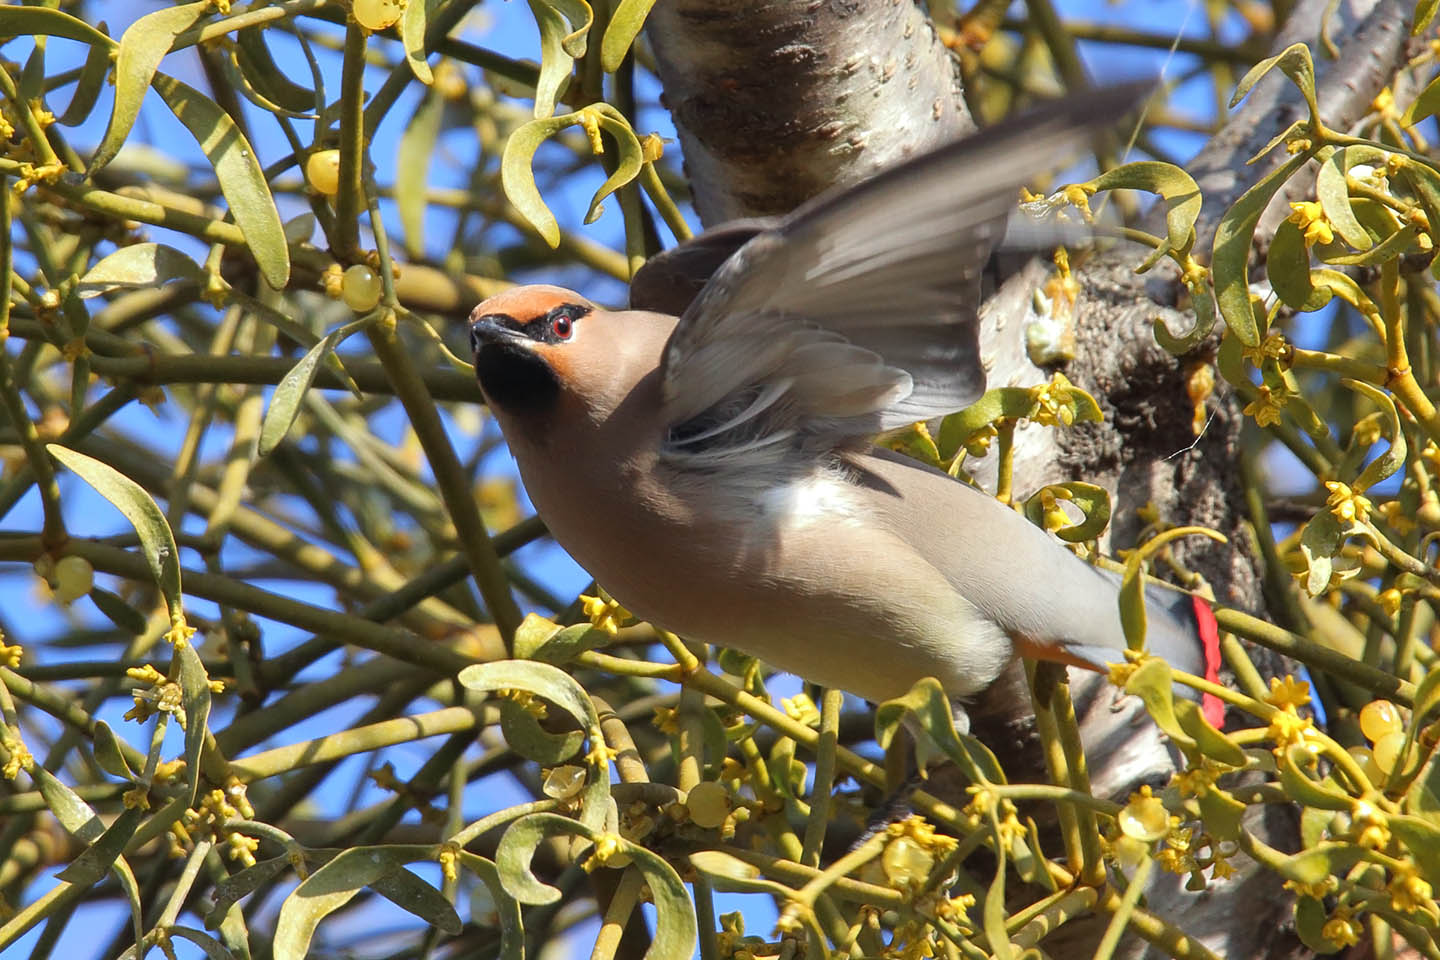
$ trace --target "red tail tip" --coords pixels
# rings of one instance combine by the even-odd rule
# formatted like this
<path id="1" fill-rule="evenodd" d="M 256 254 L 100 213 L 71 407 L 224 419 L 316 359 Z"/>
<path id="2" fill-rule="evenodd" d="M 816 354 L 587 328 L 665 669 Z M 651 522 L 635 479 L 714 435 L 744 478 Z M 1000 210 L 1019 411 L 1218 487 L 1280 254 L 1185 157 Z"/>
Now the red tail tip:
<path id="1" fill-rule="evenodd" d="M 1217 621 L 1209 605 L 1200 597 L 1192 597 L 1193 608 L 1202 645 L 1205 664 L 1205 679 L 1219 684 L 1219 669 L 1222 662 Z M 1224 718 L 1224 702 L 1213 694 L 1205 693 L 1202 698 L 1202 708 L 1205 718 L 1217 729 L 1223 728 Z"/>

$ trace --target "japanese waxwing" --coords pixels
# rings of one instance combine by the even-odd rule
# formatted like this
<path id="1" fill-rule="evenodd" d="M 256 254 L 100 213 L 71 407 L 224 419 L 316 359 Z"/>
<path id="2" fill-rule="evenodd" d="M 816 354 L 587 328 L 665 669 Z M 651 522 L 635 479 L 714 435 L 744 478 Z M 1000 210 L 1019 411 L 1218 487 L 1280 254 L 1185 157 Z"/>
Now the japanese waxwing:
<path id="1" fill-rule="evenodd" d="M 1117 577 L 1079 559 L 1016 511 L 933 468 L 869 444 L 876 433 L 963 409 L 986 390 L 976 333 L 980 275 L 1022 184 L 1084 144 L 1090 130 L 1123 114 L 1136 100 L 1129 88 L 1058 104 L 889 168 L 866 182 L 821 196 L 782 219 L 732 223 L 652 259 L 634 278 L 629 311 L 613 312 L 557 286 L 519 286 L 485 300 L 470 315 L 477 380 L 515 458 L 528 494 L 556 540 L 634 615 L 687 638 L 734 648 L 814 682 L 878 701 L 902 695 L 918 680 L 933 675 L 954 699 L 984 690 L 1017 654 L 1102 670 L 1124 657 Z M 1188 595 L 1152 586 L 1148 592 L 1148 648 L 1184 671 L 1215 677 L 1219 654 L 1209 609 Z"/>

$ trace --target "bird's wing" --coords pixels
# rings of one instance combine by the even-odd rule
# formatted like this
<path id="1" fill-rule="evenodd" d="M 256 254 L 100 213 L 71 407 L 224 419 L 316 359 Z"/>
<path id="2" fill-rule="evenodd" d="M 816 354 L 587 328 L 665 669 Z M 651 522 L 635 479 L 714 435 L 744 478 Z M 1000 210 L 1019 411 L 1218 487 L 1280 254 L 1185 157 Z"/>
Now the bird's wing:
<path id="1" fill-rule="evenodd" d="M 747 242 L 759 234 L 780 226 L 781 217 L 736 220 L 722 224 L 674 247 L 650 257 L 635 273 L 630 282 L 629 302 L 630 308 L 678 316 L 684 314 L 717 270 Z"/>
<path id="2" fill-rule="evenodd" d="M 723 262 L 683 314 L 666 347 L 662 363 L 664 414 L 669 433 L 664 450 L 673 459 L 718 459 L 774 448 L 799 434 L 817 448 L 954 411 L 976 400 L 985 389 L 976 322 L 981 272 L 1025 181 L 1056 166 L 1086 141 L 1088 131 L 1114 121 L 1138 101 L 1138 87 L 1118 87 L 1055 103 L 881 172 L 857 186 L 823 195 L 767 229 L 761 229 Z"/>

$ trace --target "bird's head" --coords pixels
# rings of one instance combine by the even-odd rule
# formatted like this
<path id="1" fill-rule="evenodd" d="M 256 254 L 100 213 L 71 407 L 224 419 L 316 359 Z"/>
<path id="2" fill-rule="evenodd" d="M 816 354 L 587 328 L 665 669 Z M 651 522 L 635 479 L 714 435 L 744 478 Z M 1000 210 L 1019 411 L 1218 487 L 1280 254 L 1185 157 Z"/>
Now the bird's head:
<path id="1" fill-rule="evenodd" d="M 586 353 L 599 355 L 594 317 L 600 311 L 586 299 L 561 287 L 535 285 L 512 288 L 481 302 L 470 314 L 470 338 L 477 378 L 490 406 L 512 416 L 549 414 L 564 392 L 585 380 L 584 361 Z"/>

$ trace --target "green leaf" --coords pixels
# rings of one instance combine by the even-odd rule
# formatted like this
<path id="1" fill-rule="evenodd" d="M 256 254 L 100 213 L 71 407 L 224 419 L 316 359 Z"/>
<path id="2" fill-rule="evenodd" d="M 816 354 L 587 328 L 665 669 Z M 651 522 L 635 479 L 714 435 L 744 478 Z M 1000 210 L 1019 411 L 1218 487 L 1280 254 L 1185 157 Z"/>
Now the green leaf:
<path id="1" fill-rule="evenodd" d="M 1311 756 L 1301 744 L 1292 744 L 1287 749 L 1276 754 L 1276 763 L 1281 785 L 1288 797 L 1308 807 L 1336 811 L 1349 811 L 1356 800 L 1332 781 L 1311 779 L 1302 768 L 1311 761 Z"/>
<path id="2" fill-rule="evenodd" d="M 268 77 L 263 69 L 252 66 L 248 71 L 245 67 L 246 59 L 244 50 L 237 44 L 229 47 L 225 55 L 215 61 L 224 74 L 227 81 L 247 99 L 265 112 L 280 116 L 301 119 L 316 119 L 313 94 L 301 100 L 299 109 L 288 108 L 267 94 L 271 87 L 284 87 L 278 80 L 288 81 L 277 68 Z"/>
<path id="3" fill-rule="evenodd" d="M 1293 309 L 1304 312 L 1312 312 L 1325 306 L 1333 296 L 1328 288 L 1313 285 L 1310 267 L 1310 251 L 1297 224 L 1287 219 L 1280 223 L 1276 229 L 1267 259 L 1267 274 L 1277 296 Z"/>
<path id="4" fill-rule="evenodd" d="M 1414 19 L 1411 29 L 1411 36 L 1418 36 L 1427 30 L 1436 13 L 1437 8 L 1440 4 L 1440 0 L 1417 0 L 1414 12 Z"/>
<path id="5" fill-rule="evenodd" d="M 206 926 L 213 928 L 218 927 L 230 909 L 241 899 L 273 880 L 292 867 L 289 857 L 284 855 L 259 861 L 254 865 L 226 877 L 215 886 L 212 895 L 213 903 L 205 917 Z"/>
<path id="6" fill-rule="evenodd" d="M 1247 808 L 1245 804 L 1224 791 L 1215 787 L 1209 787 L 1197 799 L 1205 831 L 1218 840 L 1237 842 L 1241 834 L 1241 825 Z"/>
<path id="7" fill-rule="evenodd" d="M 212 165 L 235 222 L 240 227 L 265 281 L 275 290 L 283 289 L 288 281 L 290 268 L 289 255 L 282 224 L 262 168 L 251 146 L 229 115 L 214 102 L 189 86 L 162 73 L 156 73 L 153 84 L 177 118 L 189 129 Z"/>
<path id="8" fill-rule="evenodd" d="M 388 900 L 432 926 L 452 936 L 457 936 L 462 932 L 463 926 L 461 919 L 450 902 L 439 891 L 403 866 L 398 865 L 369 883 L 370 887 Z"/>
<path id="9" fill-rule="evenodd" d="M 400 28 L 406 59 L 411 68 L 412 72 L 419 81 L 427 86 L 433 83 L 433 74 L 428 64 L 425 40 L 428 27 L 428 20 L 433 0 L 409 0 L 406 5 Z"/>
<path id="10" fill-rule="evenodd" d="M 184 755 L 188 790 L 188 806 L 194 806 L 201 772 L 201 756 L 204 748 L 212 700 L 208 674 L 193 646 L 187 643 L 175 646 L 175 656 L 179 658 L 179 670 L 183 704 L 186 718 Z"/>
<path id="11" fill-rule="evenodd" d="M 123 810 L 100 837 L 57 875 L 59 879 L 80 886 L 88 887 L 99 881 L 114 867 L 119 867 L 121 854 L 146 816 L 146 812 L 137 808 Z M 129 871 L 128 864 L 121 869 Z"/>
<path id="12" fill-rule="evenodd" d="M 1207 757 L 1232 767 L 1244 767 L 1247 762 L 1245 752 L 1222 732 L 1211 725 L 1198 704 L 1188 699 L 1174 699 L 1173 704 L 1177 719 L 1182 729 L 1195 740 L 1198 750 Z"/>
<path id="13" fill-rule="evenodd" d="M 603 212 L 602 201 L 616 190 L 634 180 L 643 166 L 643 149 L 625 117 L 608 104 L 598 103 L 587 108 L 599 115 L 597 121 L 600 128 L 611 135 L 617 145 L 618 159 L 615 169 L 593 196 L 583 222 L 587 224 L 593 223 Z"/>
<path id="14" fill-rule="evenodd" d="M 688 858 L 693 868 L 709 880 L 714 890 L 727 893 L 753 893 L 774 896 L 783 901 L 789 899 L 794 891 L 777 882 L 765 878 L 757 867 L 720 850 L 704 850 L 691 853 Z"/>
<path id="15" fill-rule="evenodd" d="M 1322 902 L 1310 896 L 1298 896 L 1294 907 L 1296 932 L 1301 941 L 1312 950 L 1323 955 L 1336 953 L 1341 949 L 1340 945 L 1323 937 L 1322 929 L 1329 916 Z"/>
<path id="16" fill-rule="evenodd" d="M 683 884 L 673 868 L 657 854 L 614 833 L 603 835 L 639 869 L 651 891 L 656 911 L 656 934 L 645 956 L 646 960 L 690 960 L 697 945 L 694 909 Z M 505 891 L 520 903 L 538 905 L 556 902 L 562 896 L 560 891 L 536 878 L 529 867 L 539 843 L 553 836 L 581 836 L 596 844 L 601 841 L 602 833 L 576 821 L 556 814 L 536 813 L 514 821 L 502 837 L 496 851 L 496 867 Z"/>
<path id="17" fill-rule="evenodd" d="M 276 63 L 265 40 L 264 27 L 254 27 L 237 31 L 232 56 L 237 67 L 255 91 L 293 116 L 314 115 L 319 106 L 316 92 L 292 81 Z"/>
<path id="18" fill-rule="evenodd" d="M 99 587 L 93 587 L 89 595 L 96 607 L 118 628 L 134 636 L 140 636 L 146 632 L 148 624 L 145 616 L 116 594 Z"/>
<path id="19" fill-rule="evenodd" d="M 36 766 L 33 770 L 32 777 L 42 798 L 56 819 L 66 831 L 88 844 L 93 843 L 104 834 L 104 825 L 94 810 L 82 798 L 43 767 Z"/>
<path id="20" fill-rule="evenodd" d="M 940 457 L 947 461 L 954 457 L 970 437 L 980 429 L 1002 418 L 1019 420 L 1030 415 L 1035 410 L 1035 399 L 1030 389 L 1023 387 L 1000 387 L 989 390 L 970 406 L 947 416 L 942 420 L 937 442 Z"/>
<path id="21" fill-rule="evenodd" d="M 646 20 L 655 0 L 621 0 L 615 6 L 601 42 L 601 68 L 608 73 L 616 72 L 635 41 Z"/>
<path id="22" fill-rule="evenodd" d="M 1217 316 L 1214 294 L 1208 278 L 1189 288 L 1192 304 L 1192 309 L 1196 316 L 1196 323 L 1188 332 L 1178 335 L 1171 333 L 1161 316 L 1154 317 L 1152 328 L 1155 338 L 1162 348 L 1174 356 L 1181 356 L 1193 350 L 1211 335 Z"/>
<path id="23" fill-rule="evenodd" d="M 498 873 L 506 894 L 521 904 L 536 906 L 557 902 L 563 896 L 559 889 L 541 881 L 531 870 L 531 862 L 540 844 L 551 837 L 564 836 L 582 836 L 594 842 L 599 839 L 599 833 L 572 819 L 554 814 L 538 813 L 515 820 L 502 836 L 497 848 L 495 860 Z"/>
<path id="24" fill-rule="evenodd" d="M 136 529 L 146 561 L 173 617 L 181 611 L 181 589 L 178 551 L 170 528 L 159 508 L 141 486 L 108 465 L 77 451 L 52 443 L 46 445 L 46 450 L 61 463 L 79 476 L 116 507 Z"/>
<path id="25" fill-rule="evenodd" d="M 583 745 L 586 734 L 582 731 L 574 730 L 563 733 L 552 733 L 542 728 L 537 718 L 518 703 L 503 699 L 500 703 L 500 728 L 507 744 L 521 756 L 546 766 L 558 764 L 574 756 Z"/>
<path id="26" fill-rule="evenodd" d="M 1194 179 L 1182 169 L 1171 164 L 1155 161 L 1143 161 L 1123 165 L 1108 171 L 1090 183 L 1096 190 L 1137 189 L 1160 195 L 1165 202 L 1167 230 L 1166 244 L 1155 251 L 1148 260 L 1152 263 L 1167 252 L 1188 250 L 1194 239 L 1194 226 L 1201 210 L 1203 198 Z"/>
<path id="27" fill-rule="evenodd" d="M 299 960 L 305 956 L 318 923 L 331 913 L 348 903 L 359 891 L 398 867 L 402 870 L 405 863 L 431 858 L 432 847 L 413 845 L 355 847 L 344 850 L 298 885 L 282 905 L 276 923 L 273 951 L 277 960 Z"/>
<path id="28" fill-rule="evenodd" d="M 523 690 L 544 698 L 567 712 L 594 741 L 600 738 L 598 716 L 588 694 L 572 677 L 552 665 L 532 661 L 506 660 L 468 666 L 461 671 L 458 678 L 462 686 L 477 692 L 491 692 L 501 689 Z M 611 802 L 609 765 L 603 763 L 587 764 L 587 781 L 582 796 L 581 821 L 587 828 L 600 829 L 603 825 Z"/>
<path id="29" fill-rule="evenodd" d="M 1387 820 L 1389 828 L 1415 860 L 1423 877 L 1433 886 L 1440 882 L 1440 827 L 1420 817 L 1404 815 L 1391 815 Z"/>
<path id="30" fill-rule="evenodd" d="M 1366 849 L 1350 843 L 1323 843 L 1316 847 L 1288 857 L 1275 867 L 1282 876 L 1304 884 L 1319 884 L 1328 876 L 1342 874 L 1365 857 Z"/>
<path id="31" fill-rule="evenodd" d="M 101 768 L 112 775 L 131 782 L 135 781 L 136 777 L 126 761 L 120 739 L 109 725 L 102 721 L 97 720 L 92 731 L 95 759 Z"/>
<path id="32" fill-rule="evenodd" d="M 517 658 L 535 660 L 558 665 L 568 662 L 582 652 L 602 646 L 609 642 L 609 634 L 586 623 L 563 628 L 537 614 L 532 613 L 527 615 L 515 633 L 514 650 Z"/>
<path id="33" fill-rule="evenodd" d="M 1254 65 L 1240 81 L 1229 105 L 1233 108 L 1242 100 L 1259 80 L 1274 67 L 1278 66 L 1300 90 L 1310 111 L 1312 122 L 1317 122 L 1320 116 L 1315 96 L 1315 79 L 1313 61 L 1308 47 L 1302 43 L 1295 43 L 1280 53 Z"/>
<path id="34" fill-rule="evenodd" d="M 439 91 L 430 91 L 412 115 L 400 140 L 397 156 L 397 168 L 405 174 L 395 179 L 394 198 L 400 217 L 406 250 L 413 259 L 420 260 L 425 256 L 425 216 L 427 205 L 428 172 L 442 126 L 446 101 Z M 407 9 L 424 5 L 418 0 L 412 0 Z"/>
<path id="35" fill-rule="evenodd" d="M 91 298 L 120 288 L 154 288 L 170 282 L 186 282 L 204 286 L 207 278 L 205 272 L 192 258 L 175 248 L 160 243 L 146 242 L 123 247 L 99 261 L 80 278 L 76 289 L 81 298 Z"/>
<path id="36" fill-rule="evenodd" d="M 0 37 L 38 35 L 57 36 L 100 47 L 110 50 L 118 46 L 117 42 L 95 27 L 65 12 L 47 7 L 7 4 L 0 7 Z"/>
<path id="37" fill-rule="evenodd" d="M 1043 528 L 1044 524 L 1044 496 L 1047 491 L 1057 499 L 1073 503 L 1083 513 L 1083 519 L 1080 523 L 1060 528 L 1052 531 L 1056 537 L 1067 542 L 1082 542 L 1096 538 L 1104 531 L 1111 517 L 1111 506 L 1108 492 L 1101 487 L 1077 481 L 1067 483 L 1047 485 L 1030 497 L 1024 504 L 1025 517 L 1032 523 Z"/>
<path id="38" fill-rule="evenodd" d="M 540 144 L 560 131 L 576 122 L 574 114 L 531 121 L 516 129 L 506 142 L 501 161 L 501 185 L 507 198 L 534 228 L 552 249 L 559 247 L 560 235 L 558 223 L 545 204 L 535 183 L 532 165 L 534 155 Z"/>
<path id="39" fill-rule="evenodd" d="M 263 420 L 258 447 L 259 456 L 266 456 L 276 448 L 288 433 L 295 421 L 305 395 L 313 383 L 319 363 L 329 355 L 345 339 L 365 325 L 363 320 L 357 320 L 333 330 L 313 346 L 283 377 L 273 393 Z"/>
<path id="40" fill-rule="evenodd" d="M 593 21 L 593 12 L 589 4 L 581 0 L 528 0 L 535 18 L 541 41 L 541 66 L 536 88 L 534 116 L 537 120 L 550 117 L 571 73 L 574 60 L 585 55 L 588 31 Z"/>
<path id="41" fill-rule="evenodd" d="M 1155 723 L 1179 747 L 1188 753 L 1197 749 L 1196 741 L 1182 728 L 1176 715 L 1172 671 L 1165 661 L 1153 657 L 1146 660 L 1131 674 L 1124 688 L 1126 693 L 1140 696 Z"/>
<path id="42" fill-rule="evenodd" d="M 915 721 L 911 729 L 927 738 L 933 748 L 952 760 L 973 783 L 1005 783 L 1004 773 L 998 761 L 986 746 L 976 738 L 960 734 L 955 728 L 953 708 L 949 696 L 935 678 L 924 678 L 914 684 L 904 696 L 882 702 L 877 709 L 875 720 L 876 739 L 882 748 L 887 749 L 906 718 L 913 717 Z"/>
<path id="43" fill-rule="evenodd" d="M 76 126 L 88 118 L 108 77 L 110 68 L 110 47 L 103 44 L 95 44 L 91 46 L 77 82 L 76 89 L 67 108 L 57 121 L 64 126 Z"/>
<path id="44" fill-rule="evenodd" d="M 1247 346 L 1258 346 L 1263 335 L 1250 302 L 1248 265 L 1255 231 L 1260 217 L 1274 195 L 1291 175 L 1311 159 L 1312 151 L 1305 151 L 1292 157 L 1246 191 L 1224 215 L 1217 227 L 1213 245 L 1212 268 L 1219 312 L 1241 343 Z"/>
<path id="45" fill-rule="evenodd" d="M 1383 168 L 1385 156 L 1373 148 L 1362 150 L 1348 149 L 1333 151 L 1320 167 L 1316 184 L 1316 195 L 1327 218 L 1339 236 L 1355 250 L 1367 250 L 1374 244 L 1370 235 L 1356 218 L 1352 207 L 1346 176 L 1350 168 L 1356 164 L 1378 162 Z"/>
<path id="46" fill-rule="evenodd" d="M 163 8 L 144 15 L 133 22 L 120 38 L 115 70 L 115 102 L 108 128 L 91 161 L 88 173 L 91 177 L 112 160 L 128 137 L 140 110 L 146 91 L 155 77 L 160 62 L 173 46 L 177 37 L 214 11 L 214 5 L 207 0 Z"/>
<path id="47" fill-rule="evenodd" d="M 1388 394 L 1368 383 L 1348 378 L 1342 378 L 1341 383 L 1348 388 L 1365 395 L 1380 409 L 1384 426 L 1383 432 L 1390 445 L 1384 454 L 1373 459 L 1365 468 L 1352 486 L 1357 493 L 1363 492 L 1390 477 L 1405 466 L 1408 451 L 1407 444 L 1394 403 Z"/>
<path id="48" fill-rule="evenodd" d="M 491 861 L 462 850 L 460 856 L 461 864 L 479 878 L 489 892 L 497 913 L 501 937 L 497 953 L 498 960 L 524 960 L 524 934 L 523 919 L 520 906 L 505 890 L 495 864 Z"/>
<path id="49" fill-rule="evenodd" d="M 166 929 L 170 937 L 177 937 L 191 942 L 202 949 L 208 960 L 235 960 L 235 956 L 222 944 L 216 939 L 201 931 L 186 926 L 170 925 Z"/>

